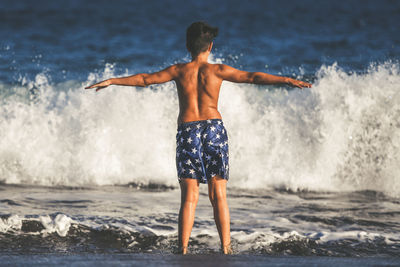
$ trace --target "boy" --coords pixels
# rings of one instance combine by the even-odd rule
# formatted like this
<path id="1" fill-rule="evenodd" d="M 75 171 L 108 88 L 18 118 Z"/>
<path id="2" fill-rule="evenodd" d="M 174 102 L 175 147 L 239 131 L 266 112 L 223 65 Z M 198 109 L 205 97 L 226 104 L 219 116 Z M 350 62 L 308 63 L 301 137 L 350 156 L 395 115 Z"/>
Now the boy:
<path id="1" fill-rule="evenodd" d="M 186 254 L 188 243 L 194 220 L 194 216 L 199 194 L 199 183 L 208 183 L 209 198 L 213 207 L 215 221 L 221 241 L 222 250 L 224 254 L 232 253 L 230 242 L 230 220 L 229 211 L 226 199 L 226 184 L 229 177 L 228 150 L 228 139 L 226 130 L 223 125 L 221 116 L 217 108 L 220 89 L 223 80 L 239 83 L 270 84 L 285 84 L 301 88 L 306 87 L 311 87 L 311 84 L 286 77 L 276 76 L 260 72 L 248 72 L 239 70 L 223 64 L 209 64 L 207 60 L 213 45 L 213 39 L 218 35 L 218 28 L 214 28 L 203 22 L 196 22 L 187 27 L 186 46 L 192 57 L 192 61 L 188 63 L 175 64 L 159 72 L 148 74 L 140 74 L 119 78 L 113 78 L 91 85 L 85 89 L 93 88 L 97 91 L 111 85 L 139 86 L 143 87 L 148 85 L 164 83 L 170 81 L 175 81 L 179 99 L 179 108 L 176 156 L 176 164 L 181 190 L 181 205 L 179 215 L 179 225 L 178 242 L 182 254 Z"/>

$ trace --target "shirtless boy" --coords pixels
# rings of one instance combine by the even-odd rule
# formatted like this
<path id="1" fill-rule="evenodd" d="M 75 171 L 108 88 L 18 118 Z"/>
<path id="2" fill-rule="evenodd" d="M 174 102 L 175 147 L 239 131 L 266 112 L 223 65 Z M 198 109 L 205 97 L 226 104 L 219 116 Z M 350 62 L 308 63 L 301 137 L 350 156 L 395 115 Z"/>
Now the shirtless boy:
<path id="1" fill-rule="evenodd" d="M 301 88 L 306 87 L 311 87 L 311 84 L 290 78 L 272 75 L 261 72 L 248 72 L 239 70 L 223 64 L 209 64 L 207 61 L 213 45 L 213 39 L 218 35 L 218 28 L 214 28 L 203 22 L 196 22 L 187 27 L 186 46 L 192 57 L 192 62 L 176 64 L 158 72 L 149 74 L 142 73 L 126 77 L 108 79 L 85 88 L 87 89 L 96 88 L 97 91 L 111 85 L 136 86 L 144 87 L 153 84 L 158 84 L 172 81 L 176 83 L 179 100 L 179 110 L 177 135 L 176 162 L 177 172 L 181 190 L 181 204 L 179 214 L 179 225 L 178 242 L 182 254 L 186 254 L 188 243 L 194 220 L 195 210 L 199 195 L 199 183 L 207 183 L 209 196 L 214 212 L 214 218 L 221 242 L 223 254 L 232 254 L 230 243 L 230 217 L 226 197 L 226 184 L 229 177 L 228 150 L 228 139 L 226 130 L 223 125 L 221 115 L 218 110 L 218 101 L 220 89 L 223 80 L 238 83 L 269 84 L 283 84 Z"/>

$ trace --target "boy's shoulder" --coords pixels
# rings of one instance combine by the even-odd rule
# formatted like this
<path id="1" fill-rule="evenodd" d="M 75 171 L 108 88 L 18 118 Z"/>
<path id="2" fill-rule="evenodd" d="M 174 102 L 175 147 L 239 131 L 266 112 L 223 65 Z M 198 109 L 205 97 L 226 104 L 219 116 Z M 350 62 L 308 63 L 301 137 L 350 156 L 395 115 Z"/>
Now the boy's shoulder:
<path id="1" fill-rule="evenodd" d="M 170 72 L 173 76 L 178 77 L 188 72 L 192 72 L 190 71 L 195 68 L 199 68 L 200 67 L 195 65 L 191 62 L 186 62 L 188 63 L 177 63 L 172 65 L 166 69 Z M 201 66 L 201 71 L 203 72 L 204 71 L 209 74 L 213 74 L 219 77 L 222 73 L 226 72 L 229 67 L 228 65 L 217 63 L 208 63 Z"/>
<path id="2" fill-rule="evenodd" d="M 185 69 L 194 67 L 192 63 L 193 62 L 188 62 L 184 63 L 177 63 L 173 65 L 170 66 L 170 68 L 173 68 L 178 70 L 181 69 Z M 223 69 L 228 66 L 227 65 L 219 63 L 209 63 L 205 64 L 201 67 L 210 68 L 215 70 L 219 70 Z"/>

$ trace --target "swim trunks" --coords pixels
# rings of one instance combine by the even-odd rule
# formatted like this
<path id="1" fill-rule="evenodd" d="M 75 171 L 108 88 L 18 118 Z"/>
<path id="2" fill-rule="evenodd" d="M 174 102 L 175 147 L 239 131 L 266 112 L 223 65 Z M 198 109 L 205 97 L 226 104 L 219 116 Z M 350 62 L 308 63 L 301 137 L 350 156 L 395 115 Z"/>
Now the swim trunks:
<path id="1" fill-rule="evenodd" d="M 198 179 L 200 183 L 207 183 L 207 181 L 216 175 L 220 175 L 224 179 L 229 180 L 228 141 L 227 132 L 221 119 L 210 119 L 206 120 L 196 121 L 183 123 L 178 126 L 176 138 L 176 164 L 179 182 L 183 178 L 189 178 Z"/>

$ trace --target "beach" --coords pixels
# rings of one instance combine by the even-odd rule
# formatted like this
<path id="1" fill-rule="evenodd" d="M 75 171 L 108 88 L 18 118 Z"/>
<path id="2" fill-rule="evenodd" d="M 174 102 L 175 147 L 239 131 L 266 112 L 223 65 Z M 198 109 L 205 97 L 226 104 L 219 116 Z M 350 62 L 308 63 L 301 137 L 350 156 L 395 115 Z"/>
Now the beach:
<path id="1" fill-rule="evenodd" d="M 336 1 L 255 1 L 249 4 L 238 1 L 222 1 L 217 5 L 210 1 L 195 2 L 172 0 L 158 2 L 122 1 L 69 1 L 64 3 L 42 0 L 35 2 L 5 0 L 0 5 L 0 148 L 0 265 L 176 265 L 216 264 L 222 262 L 228 266 L 249 264 L 266 266 L 393 266 L 398 265 L 400 248 L 400 93 L 400 42 L 399 27 L 400 3 L 393 1 Z M 221 88 L 219 109 L 228 133 L 230 169 L 227 193 L 231 216 L 231 231 L 234 256 L 222 256 L 206 185 L 200 185 L 200 197 L 187 256 L 177 255 L 177 229 L 180 195 L 175 163 L 178 99 L 174 81 L 145 88 L 112 86 L 98 92 L 82 89 L 90 84 L 112 77 L 158 71 L 172 64 L 191 61 L 185 46 L 185 28 L 198 19 L 220 28 L 208 62 L 227 64 L 237 68 L 286 76 L 310 82 L 314 86 L 302 90 L 288 86 L 237 84 L 224 81 Z"/>

